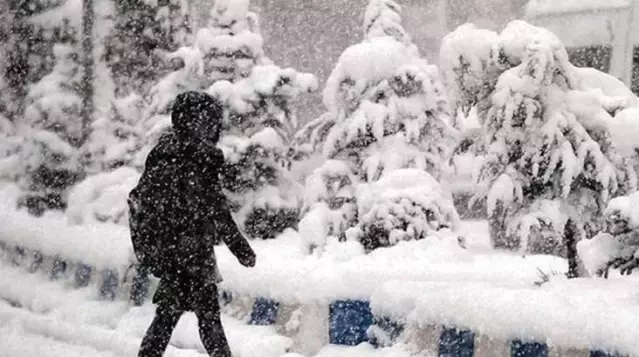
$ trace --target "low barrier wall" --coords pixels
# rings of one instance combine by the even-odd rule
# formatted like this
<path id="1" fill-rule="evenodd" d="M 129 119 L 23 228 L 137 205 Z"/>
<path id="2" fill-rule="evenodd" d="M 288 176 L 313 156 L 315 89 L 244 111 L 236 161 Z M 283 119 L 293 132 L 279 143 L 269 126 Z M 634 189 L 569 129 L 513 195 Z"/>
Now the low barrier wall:
<path id="1" fill-rule="evenodd" d="M 407 270 L 392 271 L 383 263 L 376 267 L 372 262 L 389 260 L 385 255 L 366 257 L 362 264 L 334 263 L 340 267 L 330 269 L 317 259 L 295 259 L 291 264 L 271 265 L 267 261 L 262 269 L 228 268 L 237 266 L 228 250 L 220 248 L 218 255 L 225 280 L 221 285 L 220 301 L 225 313 L 242 318 L 255 325 L 274 325 L 278 332 L 294 340 L 293 352 L 312 355 L 328 344 L 352 346 L 362 343 L 370 343 L 381 348 L 400 343 L 418 355 L 456 357 L 510 356 L 517 357 L 596 357 L 639 357 L 639 282 L 584 279 L 576 283 L 562 279 L 537 288 L 529 280 L 529 272 L 505 273 L 501 279 L 492 279 L 494 272 L 477 272 L 473 275 L 463 270 L 439 274 L 437 268 L 424 266 L 416 271 L 419 261 L 403 263 Z M 153 279 L 135 264 L 126 229 L 111 226 L 69 227 L 50 221 L 17 215 L 0 217 L 0 259 L 36 274 L 43 274 L 72 288 L 96 288 L 98 298 L 106 300 L 129 299 L 134 306 L 147 302 L 153 287 Z M 368 266 L 368 270 L 358 275 L 361 266 Z M 604 289 L 619 292 L 609 296 Z M 469 267 L 482 263 L 470 260 Z"/>

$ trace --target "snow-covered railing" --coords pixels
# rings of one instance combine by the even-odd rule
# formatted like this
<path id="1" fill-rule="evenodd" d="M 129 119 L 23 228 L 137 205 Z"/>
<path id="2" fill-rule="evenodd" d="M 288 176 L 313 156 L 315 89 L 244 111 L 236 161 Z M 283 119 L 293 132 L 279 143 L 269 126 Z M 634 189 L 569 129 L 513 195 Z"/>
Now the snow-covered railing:
<path id="1" fill-rule="evenodd" d="M 69 226 L 62 217 L 50 218 L 35 218 L 25 212 L 2 210 L 0 214 L 0 258 L 14 265 L 23 267 L 26 271 L 45 274 L 52 280 L 60 280 L 75 288 L 92 287 L 97 288 L 99 297 L 104 299 L 113 300 L 122 296 L 133 299 L 138 305 L 145 298 L 148 288 L 149 280 L 143 272 L 138 272 L 134 259 L 128 231 L 125 227 L 109 224 L 101 224 Z"/>
<path id="2" fill-rule="evenodd" d="M 548 356 L 591 357 L 639 357 L 639 340 L 635 337 L 639 327 L 639 301 L 631 300 L 639 289 L 639 282 L 588 280 L 567 281 L 563 278 L 540 287 L 516 288 L 498 283 L 420 282 L 399 281 L 386 283 L 366 299 L 340 299 L 325 303 L 314 301 L 290 304 L 263 297 L 253 299 L 225 293 L 224 300 L 228 310 L 249 314 L 251 323 L 276 325 L 279 332 L 293 338 L 295 351 L 312 354 L 326 344 L 356 345 L 368 342 L 380 347 L 401 343 L 420 355 L 469 357 L 490 356 L 544 357 Z"/>
<path id="3" fill-rule="evenodd" d="M 639 283 L 635 280 L 584 279 L 569 281 L 557 277 L 538 288 L 532 282 L 539 279 L 537 269 L 562 271 L 565 261 L 542 256 L 524 258 L 513 255 L 471 252 L 445 240 L 432 239 L 409 243 L 363 255 L 356 246 L 345 243 L 327 248 L 324 257 L 304 256 L 299 246 L 299 236 L 291 231 L 274 241 L 252 242 L 258 257 L 258 266 L 250 270 L 241 266 L 224 246 L 217 248 L 217 255 L 223 277 L 220 299 L 225 312 L 257 325 L 274 325 L 279 333 L 293 339 L 293 351 L 312 355 L 328 344 L 347 345 L 370 343 L 380 346 L 402 343 L 414 351 L 443 356 L 639 356 L 639 340 L 635 336 L 639 329 L 639 303 L 636 299 Z M 134 303 L 142 304 L 150 294 L 149 279 L 142 274 L 131 274 L 132 258 L 128 232 L 125 228 L 109 225 L 70 227 L 58 220 L 28 217 L 25 213 L 3 213 L 0 217 L 0 244 L 3 252 L 0 259 L 23 267 L 28 271 L 46 273 L 50 279 L 63 281 L 71 288 L 93 286 L 98 288 L 99 295 L 108 300 L 133 298 Z M 482 229 L 475 224 L 465 228 L 476 233 Z"/>

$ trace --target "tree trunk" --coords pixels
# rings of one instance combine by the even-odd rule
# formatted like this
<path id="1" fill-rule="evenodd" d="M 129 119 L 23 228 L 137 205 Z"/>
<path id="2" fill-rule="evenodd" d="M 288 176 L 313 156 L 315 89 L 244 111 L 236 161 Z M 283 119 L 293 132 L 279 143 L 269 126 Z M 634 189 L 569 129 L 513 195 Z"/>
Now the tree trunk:
<path id="1" fill-rule="evenodd" d="M 579 240 L 579 231 L 577 226 L 573 219 L 569 218 L 565 224 L 564 233 L 564 243 L 566 247 L 566 251 L 568 262 L 568 273 L 567 275 L 569 279 L 580 277 L 579 261 L 577 251 L 576 245 Z"/>
<path id="2" fill-rule="evenodd" d="M 86 142 L 90 134 L 90 127 L 94 110 L 93 96 L 94 92 L 93 83 L 94 76 L 93 71 L 93 37 L 94 13 L 93 0 L 83 0 L 82 37 L 82 57 L 83 73 L 81 86 L 82 108 L 81 114 L 82 126 L 82 134 L 81 145 Z"/>

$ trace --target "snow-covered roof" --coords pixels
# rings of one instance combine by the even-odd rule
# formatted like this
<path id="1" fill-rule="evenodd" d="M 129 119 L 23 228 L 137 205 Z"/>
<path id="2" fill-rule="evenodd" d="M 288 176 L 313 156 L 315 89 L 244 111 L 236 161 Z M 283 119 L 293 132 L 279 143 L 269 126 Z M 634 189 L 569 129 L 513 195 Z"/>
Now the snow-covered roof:
<path id="1" fill-rule="evenodd" d="M 538 17 L 565 13 L 578 12 L 594 12 L 616 10 L 622 8 L 626 8 L 630 6 L 632 2 L 631 0 L 548 0 L 532 0 L 527 5 L 525 11 L 527 17 Z"/>

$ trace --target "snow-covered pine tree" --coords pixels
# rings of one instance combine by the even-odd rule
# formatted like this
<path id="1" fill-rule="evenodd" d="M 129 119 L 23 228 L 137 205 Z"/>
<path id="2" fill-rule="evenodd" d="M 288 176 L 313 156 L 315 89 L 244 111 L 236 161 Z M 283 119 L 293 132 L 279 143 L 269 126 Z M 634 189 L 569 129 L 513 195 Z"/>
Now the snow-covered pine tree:
<path id="1" fill-rule="evenodd" d="M 54 38 L 55 34 L 39 25 L 37 21 L 32 21 L 43 13 L 60 6 L 62 1 L 25 0 L 21 1 L 8 1 L 3 4 L 7 8 L 4 13 L 3 25 L 6 32 L 4 40 L 5 44 L 5 52 L 4 57 L 6 62 L 2 67 L 4 80 L 6 87 L 2 94 L 3 101 L 6 105 L 3 111 L 10 120 L 17 121 L 22 115 L 25 108 L 25 101 L 29 85 L 38 81 L 51 70 L 54 64 L 53 57 L 52 44 L 61 40 L 60 38 Z M 63 35 L 69 31 L 59 30 Z"/>
<path id="2" fill-rule="evenodd" d="M 305 147 L 321 149 L 326 161 L 307 181 L 307 190 L 313 189 L 326 194 L 310 195 L 305 203 L 305 216 L 299 226 L 302 231 L 318 231 L 312 227 L 323 212 L 333 217 L 344 217 L 342 221 L 324 232 L 343 239 L 359 240 L 369 250 L 394 244 L 399 240 L 420 239 L 432 234 L 442 226 L 454 226 L 458 218 L 450 198 L 432 176 L 439 177 L 446 168 L 449 152 L 455 144 L 455 131 L 451 126 L 444 89 L 439 80 L 437 68 L 426 62 L 401 26 L 400 7 L 395 2 L 387 0 L 371 0 L 364 20 L 365 40 L 345 50 L 329 78 L 324 93 L 324 103 L 329 112 L 302 129 L 301 135 L 310 138 Z M 404 189 L 395 183 L 403 175 L 414 179 Z M 344 167 L 350 168 L 349 180 L 345 179 Z M 307 245 L 320 245 L 319 236 Z M 353 220 L 353 204 L 358 207 Z M 393 194 L 383 194 L 386 187 Z M 423 222 L 438 221 L 430 225 Z"/>
<path id="3" fill-rule="evenodd" d="M 163 65 L 160 53 L 165 52 L 173 52 L 184 46 L 192 43 L 192 32 L 187 12 L 188 7 L 184 0 L 161 0 L 157 1 L 139 0 L 117 0 L 115 22 L 113 30 L 106 40 L 105 60 L 112 73 L 115 84 L 116 97 L 123 98 L 132 94 L 143 95 L 147 93 L 152 85 L 163 76 L 167 74 Z"/>
<path id="4" fill-rule="evenodd" d="M 206 90 L 221 101 L 226 110 L 225 124 L 220 145 L 226 153 L 227 165 L 223 183 L 232 196 L 232 206 L 238 214 L 242 228 L 251 237 L 273 238 L 286 228 L 296 224 L 299 212 L 299 200 L 294 182 L 287 173 L 289 164 L 287 158 L 289 138 L 296 125 L 296 116 L 291 102 L 298 96 L 315 88 L 316 81 L 314 76 L 274 66 L 264 54 L 262 47 L 263 41 L 258 28 L 257 15 L 249 11 L 249 1 L 221 1 L 216 1 L 211 13 L 210 27 L 199 29 L 193 46 L 185 46 L 172 53 L 165 54 L 165 60 L 176 68 L 151 88 L 144 113 L 143 132 L 148 133 L 143 146 L 135 161 L 140 167 L 159 135 L 170 127 L 170 112 L 173 100 L 177 94 L 189 90 Z"/>
<path id="5" fill-rule="evenodd" d="M 250 0 L 217 0 L 211 10 L 209 25 L 205 28 L 199 30 L 196 36 L 196 44 L 204 57 L 205 73 L 209 86 L 220 80 L 235 82 L 250 75 L 252 68 L 257 65 L 268 65 L 273 63 L 265 56 L 263 48 L 263 39 L 260 33 L 258 17 L 254 12 L 249 11 Z"/>
<path id="6" fill-rule="evenodd" d="M 126 97 L 113 100 L 109 111 L 99 116 L 91 125 L 91 133 L 83 148 L 84 154 L 89 157 L 85 164 L 87 173 L 94 174 L 113 170 L 123 166 L 130 167 L 136 166 L 136 158 L 142 146 L 144 134 L 139 123 L 142 117 L 143 99 L 138 95 L 133 93 Z"/>
<path id="7" fill-rule="evenodd" d="M 229 192 L 244 231 L 251 237 L 267 239 L 274 238 L 286 229 L 296 227 L 301 203 L 301 188 L 289 171 L 290 167 L 289 149 L 291 133 L 295 130 L 297 123 L 292 103 L 298 96 L 316 89 L 317 81 L 313 75 L 298 72 L 291 68 L 283 69 L 273 65 L 259 65 L 252 68 L 249 76 L 234 83 L 226 81 L 217 81 L 208 91 L 220 100 L 228 110 L 228 119 L 220 144 L 225 153 L 227 166 L 224 176 L 224 186 Z"/>
<path id="8" fill-rule="evenodd" d="M 155 145 L 160 136 L 172 127 L 170 115 L 174 99 L 180 93 L 191 90 L 204 90 L 204 68 L 201 53 L 198 49 L 192 46 L 184 46 L 175 51 L 164 55 L 163 61 L 174 69 L 154 84 L 146 95 L 145 101 L 142 112 L 142 120 L 139 132 L 144 134 L 141 143 L 141 148 L 135 156 L 133 162 L 135 166 L 141 168 L 148 154 Z"/>
<path id="9" fill-rule="evenodd" d="M 467 98 L 460 102 L 477 105 L 484 138 L 485 158 L 479 178 L 480 191 L 477 197 L 485 196 L 491 217 L 493 245 L 497 247 L 519 248 L 523 251 L 565 254 L 566 248 L 562 241 L 563 229 L 570 217 L 582 228 L 586 222 L 596 222 L 608 198 L 636 189 L 636 176 L 628 160 L 617 153 L 607 127 L 611 117 L 603 105 L 608 99 L 584 86 L 577 70 L 570 64 L 563 44 L 549 31 L 532 26 L 522 21 L 513 21 L 497 36 L 466 27 L 444 41 L 443 53 L 451 57 L 441 62 L 449 66 L 445 71 L 452 83 L 458 83 L 456 98 Z M 481 83 L 496 83 L 483 88 Z M 464 62 L 473 64 L 464 69 Z M 598 230 L 595 226 L 587 231 Z"/>
<path id="10" fill-rule="evenodd" d="M 64 191 L 81 177 L 83 173 L 80 164 L 80 154 L 79 147 L 82 136 L 82 125 L 80 117 L 81 99 L 79 93 L 80 72 L 77 53 L 73 44 L 64 44 L 60 43 L 53 46 L 56 62 L 52 72 L 30 87 L 25 112 L 25 123 L 28 127 L 27 138 L 20 151 L 22 166 L 21 171 L 23 175 L 21 184 L 24 190 L 28 192 L 25 198 L 27 206 L 36 213 L 47 208 L 61 208 L 65 207 Z"/>

